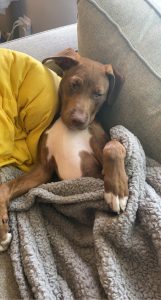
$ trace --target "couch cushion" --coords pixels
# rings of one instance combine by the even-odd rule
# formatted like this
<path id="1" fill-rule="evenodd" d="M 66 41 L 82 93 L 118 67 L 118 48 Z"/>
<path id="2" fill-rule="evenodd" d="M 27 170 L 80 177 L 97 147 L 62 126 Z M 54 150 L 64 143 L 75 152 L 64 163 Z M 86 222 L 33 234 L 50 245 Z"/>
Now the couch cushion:
<path id="1" fill-rule="evenodd" d="M 58 52 L 63 50 L 65 48 L 71 47 L 77 49 L 77 25 L 75 24 L 71 24 L 73 25 L 68 25 L 49 30 L 39 33 L 28 36 L 3 43 L 0 44 L 0 48 L 8 48 L 14 50 L 20 51 L 30 55 L 39 60 L 42 61 L 44 58 L 52 56 Z"/>
<path id="2" fill-rule="evenodd" d="M 126 127 L 139 137 L 147 154 L 161 162 L 161 136 L 160 132 L 161 128 L 161 17 L 156 8 L 152 4 L 153 0 L 149 1 L 137 0 L 112 0 L 114 1 L 106 0 L 78 0 L 78 42 L 79 52 L 83 55 L 100 61 L 104 63 L 111 63 L 125 75 L 125 83 L 117 100 L 112 108 L 104 107 L 101 116 L 102 123 L 107 130 L 112 126 L 117 124 L 121 124 Z"/>

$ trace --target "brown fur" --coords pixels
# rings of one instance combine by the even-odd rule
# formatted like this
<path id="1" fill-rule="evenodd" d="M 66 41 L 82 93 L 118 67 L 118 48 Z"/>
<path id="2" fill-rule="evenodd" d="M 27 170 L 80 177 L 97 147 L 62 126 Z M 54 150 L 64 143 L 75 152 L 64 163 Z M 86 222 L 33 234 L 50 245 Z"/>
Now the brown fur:
<path id="1" fill-rule="evenodd" d="M 83 151 L 80 153 L 81 161 L 81 168 L 83 176 L 84 177 L 91 177 L 91 173 L 93 178 L 100 178 L 102 177 L 101 172 L 102 174 L 102 166 L 93 154 L 92 155 L 85 151 Z"/>
<path id="2" fill-rule="evenodd" d="M 128 178 L 125 171 L 124 161 L 126 154 L 125 148 L 118 141 L 114 140 L 106 144 L 106 145 L 103 150 L 103 168 L 104 180 L 105 192 L 107 193 L 111 192 L 115 195 L 118 195 L 118 191 L 119 189 L 119 194 L 121 198 L 128 195 Z"/>
<path id="3" fill-rule="evenodd" d="M 109 85 L 106 74 L 101 64 L 97 63 L 94 66 L 91 61 L 87 59 L 82 59 L 80 64 L 73 67 L 67 72 L 65 74 L 60 84 L 60 98 L 63 99 L 61 109 L 61 115 L 63 120 L 68 127 L 74 128 L 74 121 L 77 127 L 80 119 L 80 129 L 86 128 L 87 124 L 91 123 L 94 119 L 96 114 L 99 110 L 101 106 L 107 98 L 107 96 Z M 97 82 L 97 85 L 94 83 Z M 73 76 L 72 74 L 76 74 Z M 93 99 L 93 101 L 90 100 Z"/>

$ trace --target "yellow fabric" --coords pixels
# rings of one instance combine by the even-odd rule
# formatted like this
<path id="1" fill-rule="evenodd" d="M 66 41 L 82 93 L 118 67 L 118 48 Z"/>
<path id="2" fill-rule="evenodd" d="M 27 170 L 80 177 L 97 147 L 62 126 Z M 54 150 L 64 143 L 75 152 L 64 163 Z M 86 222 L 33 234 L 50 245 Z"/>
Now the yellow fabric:
<path id="1" fill-rule="evenodd" d="M 57 92 L 60 81 L 60 77 L 43 66 L 40 62 L 25 54 L 7 49 L 0 49 L 0 167 L 10 164 L 14 165 L 25 171 L 29 171 L 36 159 L 38 142 L 41 134 L 50 124 L 56 112 L 58 105 L 58 97 Z"/>

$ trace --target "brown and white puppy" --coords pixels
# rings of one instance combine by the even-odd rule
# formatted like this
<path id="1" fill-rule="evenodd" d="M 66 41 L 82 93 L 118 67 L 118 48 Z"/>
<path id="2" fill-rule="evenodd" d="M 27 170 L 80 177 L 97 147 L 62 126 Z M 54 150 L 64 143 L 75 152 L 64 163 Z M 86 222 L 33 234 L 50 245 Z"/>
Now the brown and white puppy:
<path id="1" fill-rule="evenodd" d="M 8 231 L 8 220 L 7 207 L 12 199 L 25 193 L 30 189 L 46 182 L 50 181 L 54 172 L 62 180 L 79 178 L 85 176 L 89 176 L 104 179 L 105 193 L 105 200 L 114 212 L 124 211 L 126 207 L 128 196 L 128 181 L 125 170 L 124 161 L 126 154 L 125 148 L 116 140 L 110 140 L 104 130 L 95 120 L 96 115 L 105 101 L 107 105 L 111 105 L 117 96 L 123 81 L 120 75 L 114 71 L 111 65 L 104 65 L 98 62 L 82 57 L 72 49 L 67 49 L 55 57 L 47 58 L 44 62 L 52 60 L 64 71 L 59 89 L 60 105 L 60 116 L 43 134 L 40 140 L 38 151 L 38 162 L 35 166 L 32 171 L 9 182 L 0 185 L 0 251 L 5 250 L 11 239 L 11 235 Z"/>

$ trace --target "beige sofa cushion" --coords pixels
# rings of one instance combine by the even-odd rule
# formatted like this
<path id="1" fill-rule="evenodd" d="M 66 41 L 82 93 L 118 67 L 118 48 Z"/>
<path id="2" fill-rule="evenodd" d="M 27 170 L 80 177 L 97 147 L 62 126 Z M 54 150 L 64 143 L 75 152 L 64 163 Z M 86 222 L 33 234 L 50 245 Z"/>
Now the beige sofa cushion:
<path id="1" fill-rule="evenodd" d="M 78 46 L 81 54 L 100 61 L 104 63 L 111 63 L 125 75 L 125 82 L 121 92 L 117 100 L 111 109 L 107 107 L 102 110 L 102 122 L 106 129 L 118 124 L 122 124 L 136 134 L 142 143 L 147 154 L 161 162 L 161 66 L 161 16 L 154 7 L 149 3 L 153 1 L 133 0 L 78 0 Z"/>

